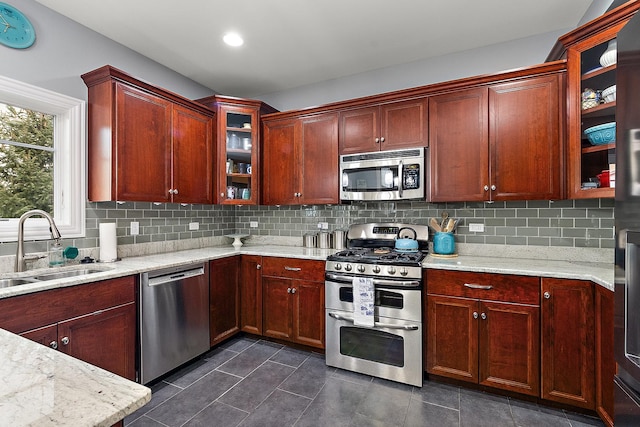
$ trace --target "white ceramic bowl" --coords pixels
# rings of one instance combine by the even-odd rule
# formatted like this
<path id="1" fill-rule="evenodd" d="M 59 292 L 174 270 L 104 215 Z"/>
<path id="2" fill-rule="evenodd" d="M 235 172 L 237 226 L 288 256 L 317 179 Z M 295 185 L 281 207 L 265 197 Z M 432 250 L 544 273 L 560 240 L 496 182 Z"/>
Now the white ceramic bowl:
<path id="1" fill-rule="evenodd" d="M 602 95 L 605 102 L 606 103 L 611 102 L 616 100 L 616 85 L 611 85 L 613 86 L 608 87 L 602 91 Z"/>
<path id="2" fill-rule="evenodd" d="M 605 67 L 615 64 L 617 61 L 617 40 L 611 40 L 608 45 L 607 49 L 600 58 L 600 64 Z"/>

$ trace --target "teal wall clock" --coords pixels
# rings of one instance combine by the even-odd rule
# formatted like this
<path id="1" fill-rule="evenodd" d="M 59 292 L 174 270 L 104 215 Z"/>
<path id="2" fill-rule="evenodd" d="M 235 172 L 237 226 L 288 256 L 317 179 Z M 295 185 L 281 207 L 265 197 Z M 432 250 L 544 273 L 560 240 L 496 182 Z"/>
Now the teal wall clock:
<path id="1" fill-rule="evenodd" d="M 19 49 L 24 49 L 29 47 L 35 42 L 35 31 L 29 19 L 16 8 L 8 4 L 0 2 L 0 43 L 12 48 Z"/>

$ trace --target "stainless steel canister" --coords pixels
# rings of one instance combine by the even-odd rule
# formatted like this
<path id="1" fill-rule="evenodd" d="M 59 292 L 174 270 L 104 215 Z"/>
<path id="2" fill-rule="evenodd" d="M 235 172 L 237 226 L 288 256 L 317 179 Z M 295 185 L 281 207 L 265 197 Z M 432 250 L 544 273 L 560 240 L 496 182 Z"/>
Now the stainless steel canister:
<path id="1" fill-rule="evenodd" d="M 303 246 L 307 248 L 314 248 L 316 247 L 317 235 L 314 233 L 310 233 L 308 234 L 304 234 L 303 237 Z"/>
<path id="2" fill-rule="evenodd" d="M 319 232 L 318 234 L 317 247 L 321 249 L 327 249 L 331 248 L 331 234 L 328 232 Z"/>
<path id="3" fill-rule="evenodd" d="M 341 250 L 346 248 L 346 231 L 337 229 L 332 232 L 333 248 Z"/>

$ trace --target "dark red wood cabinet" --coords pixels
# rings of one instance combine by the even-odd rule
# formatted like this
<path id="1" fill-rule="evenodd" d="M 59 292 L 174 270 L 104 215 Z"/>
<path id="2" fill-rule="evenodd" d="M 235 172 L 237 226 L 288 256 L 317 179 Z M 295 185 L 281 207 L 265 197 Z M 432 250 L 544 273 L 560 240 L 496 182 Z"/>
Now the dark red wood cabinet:
<path id="1" fill-rule="evenodd" d="M 0 327 L 53 348 L 131 380 L 136 380 L 135 362 L 136 358 L 136 329 L 135 276 L 126 277 L 13 297 L 0 300 Z"/>
<path id="2" fill-rule="evenodd" d="M 427 97 L 420 97 L 415 99 L 401 100 L 370 106 L 341 111 L 339 118 L 339 154 L 349 154 L 427 146 L 427 128 L 428 110 Z"/>
<path id="3" fill-rule="evenodd" d="M 241 259 L 239 280 L 240 300 L 240 326 L 242 331 L 257 335 L 262 335 L 263 331 L 262 322 L 262 307 L 263 303 L 262 292 L 263 288 L 261 271 L 262 267 L 262 257 L 258 255 L 242 255 Z"/>
<path id="4" fill-rule="evenodd" d="M 240 293 L 239 291 L 240 255 L 213 260 L 210 261 L 210 288 L 210 345 L 213 346 L 234 335 L 240 331 Z"/>

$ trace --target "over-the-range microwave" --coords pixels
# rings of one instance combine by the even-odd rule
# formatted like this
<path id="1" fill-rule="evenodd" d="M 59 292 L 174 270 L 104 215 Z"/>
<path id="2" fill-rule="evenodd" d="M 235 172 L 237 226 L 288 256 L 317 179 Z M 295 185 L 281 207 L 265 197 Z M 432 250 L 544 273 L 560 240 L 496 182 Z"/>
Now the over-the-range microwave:
<path id="1" fill-rule="evenodd" d="M 419 148 L 341 155 L 340 160 L 341 187 L 340 192 L 340 199 L 346 201 L 379 201 L 421 199 L 425 199 L 425 147 Z"/>

